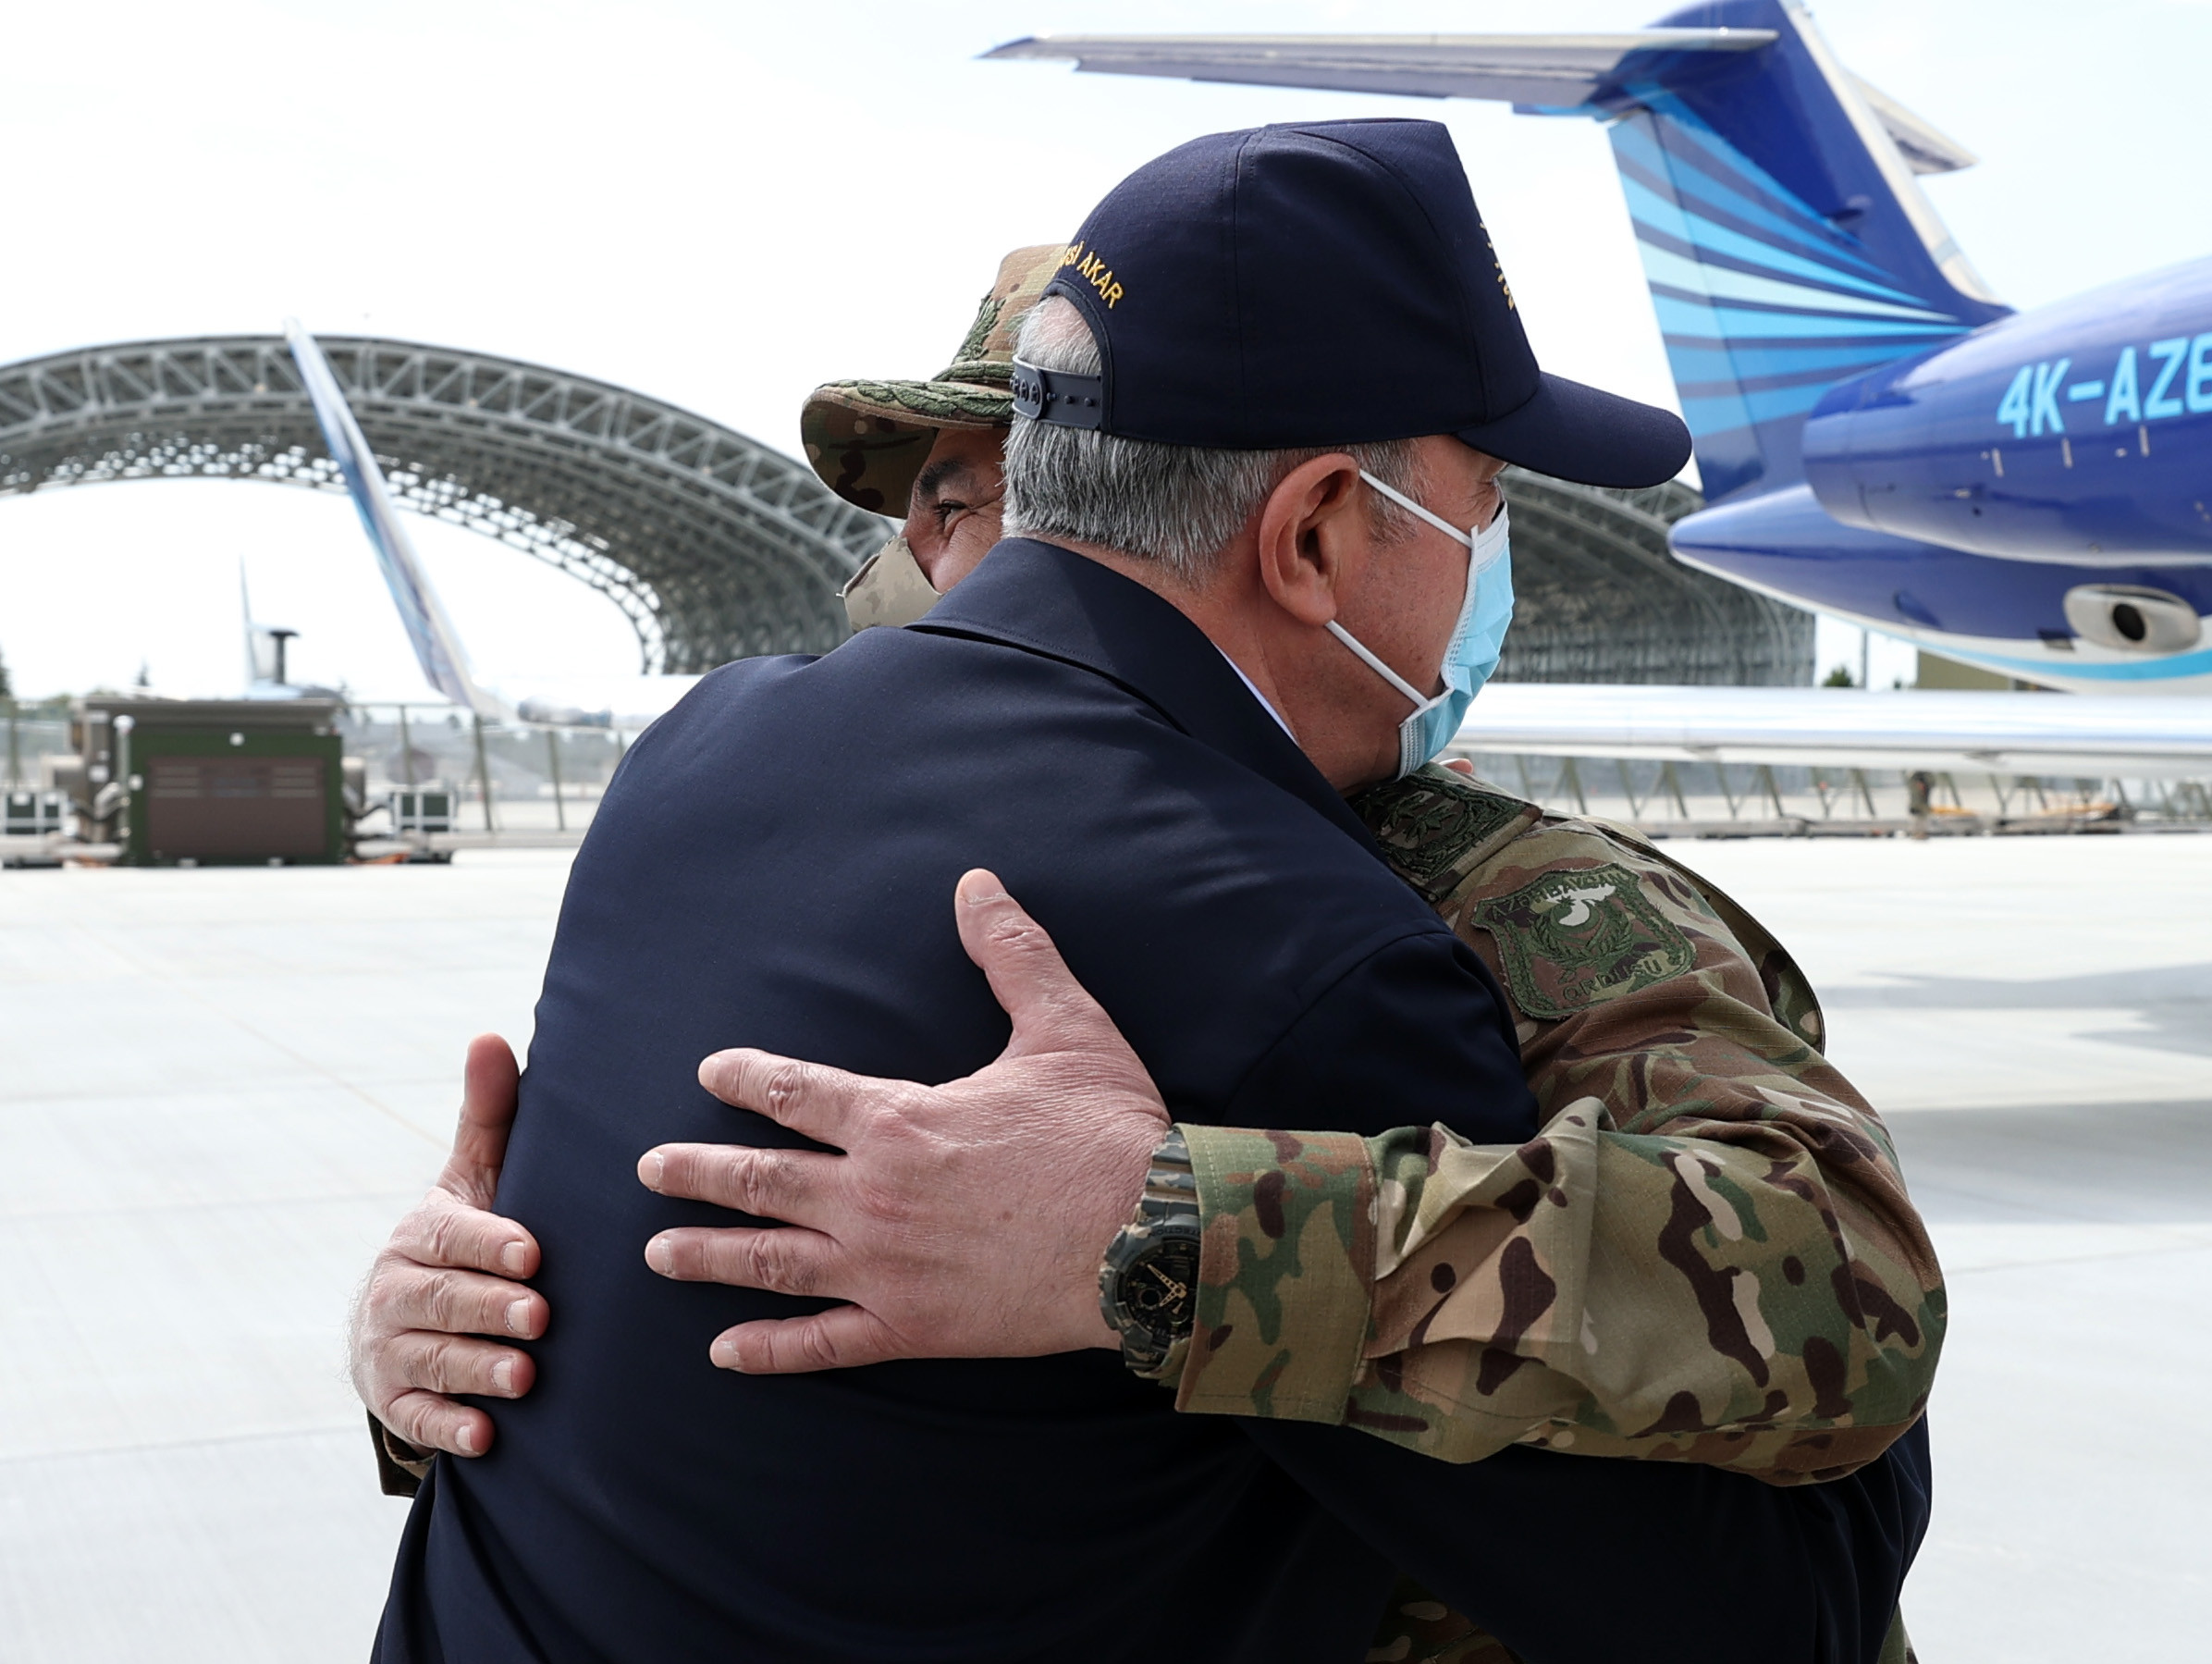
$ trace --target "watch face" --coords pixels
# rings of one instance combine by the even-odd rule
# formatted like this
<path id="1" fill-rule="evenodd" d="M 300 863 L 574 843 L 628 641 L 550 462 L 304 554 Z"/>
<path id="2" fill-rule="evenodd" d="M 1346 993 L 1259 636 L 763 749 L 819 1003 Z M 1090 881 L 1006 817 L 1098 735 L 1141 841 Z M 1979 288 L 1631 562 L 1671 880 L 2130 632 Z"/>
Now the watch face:
<path id="1" fill-rule="evenodd" d="M 1149 1245 L 1135 1261 L 1120 1279 L 1120 1302 L 1137 1325 L 1158 1334 L 1181 1334 L 1195 1324 L 1197 1281 L 1200 1260 L 1200 1243 L 1188 1237 L 1172 1237 Z"/>

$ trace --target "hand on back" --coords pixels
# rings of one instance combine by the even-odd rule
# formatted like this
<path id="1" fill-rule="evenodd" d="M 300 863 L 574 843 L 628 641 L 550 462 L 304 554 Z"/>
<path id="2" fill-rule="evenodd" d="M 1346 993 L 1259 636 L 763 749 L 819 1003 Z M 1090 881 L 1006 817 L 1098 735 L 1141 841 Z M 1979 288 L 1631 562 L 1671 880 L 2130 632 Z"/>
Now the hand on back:
<path id="1" fill-rule="evenodd" d="M 417 1448 L 473 1457 L 489 1448 L 495 1429 L 486 1411 L 454 1401 L 454 1393 L 512 1399 L 530 1391 L 535 1366 L 527 1352 L 481 1337 L 533 1339 L 545 1333 L 549 1314 L 545 1299 L 518 1280 L 536 1272 L 539 1246 L 522 1226 L 490 1212 L 516 1107 L 518 1071 L 511 1049 L 496 1034 L 473 1040 L 466 1059 L 463 1099 L 451 1155 L 432 1190 L 399 1225 L 376 1259 L 356 1301 L 350 1334 L 350 1370 L 358 1394 L 385 1427 Z"/>
<path id="2" fill-rule="evenodd" d="M 701 1065 L 700 1080 L 719 1096 L 834 1147 L 834 1152 L 698 1144 L 661 1145 L 640 1160 L 639 1177 L 654 1189 L 785 1222 L 780 1228 L 671 1228 L 646 1244 L 646 1262 L 663 1275 L 848 1301 L 816 1314 L 738 1325 L 712 1341 L 717 1365 L 753 1374 L 856 1366 L 895 1358 L 1026 1356 L 1117 1344 L 1099 1311 L 1098 1272 L 1108 1243 L 1132 1214 L 1154 1151 L 1172 1124 L 1152 1079 L 1107 1015 L 1075 979 L 1049 936 L 986 870 L 961 880 L 954 902 L 961 941 L 1013 1021 L 1012 1038 L 998 1059 L 975 1074 L 936 1088 L 865 1077 L 747 1049 L 716 1054 Z"/>
<path id="3" fill-rule="evenodd" d="M 1149 1075 L 1106 1014 L 1074 978 L 1047 933 L 984 871 L 964 877 L 954 901 L 962 940 L 1014 1022 L 1008 1047 L 989 1066 L 942 1087 L 875 1079 L 752 1050 L 719 1053 L 701 1064 L 701 1082 L 731 1105 L 755 1110 L 836 1148 L 838 1153 L 702 1144 L 661 1145 L 640 1159 L 639 1177 L 650 1189 L 785 1222 L 780 1227 L 682 1228 L 661 1233 L 645 1245 L 646 1262 L 663 1276 L 846 1300 L 819 1314 L 742 1325 L 712 1338 L 710 1356 L 719 1367 L 761 1374 L 846 1367 L 901 1357 L 1032 1355 L 1115 1343 L 1099 1313 L 1096 1276 L 1106 1245 L 1129 1215 L 1170 1118 Z M 504 1040 L 486 1034 L 472 1042 L 453 1153 L 435 1187 L 392 1232 L 357 1300 L 350 1334 L 350 1373 L 361 1398 L 387 1428 L 417 1448 L 480 1456 L 494 1438 L 492 1416 L 451 1395 L 520 1399 L 535 1384 L 535 1360 L 501 1339 L 534 1339 L 547 1332 L 548 1303 L 519 1280 L 535 1273 L 540 1249 L 523 1226 L 489 1211 L 516 1108 L 517 1066 Z"/>

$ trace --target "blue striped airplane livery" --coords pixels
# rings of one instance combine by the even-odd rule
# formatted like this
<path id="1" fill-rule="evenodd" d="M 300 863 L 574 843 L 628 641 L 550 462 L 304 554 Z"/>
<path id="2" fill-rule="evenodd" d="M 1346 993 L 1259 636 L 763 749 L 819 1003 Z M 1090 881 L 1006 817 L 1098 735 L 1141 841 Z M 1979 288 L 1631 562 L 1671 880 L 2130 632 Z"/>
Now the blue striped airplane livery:
<path id="1" fill-rule="evenodd" d="M 2204 259 L 2023 313 L 1999 303 L 1955 245 L 1913 176 L 1970 166 L 1972 154 L 1841 67 L 1798 0 L 1725 0 L 1676 12 L 1649 30 L 1612 35 L 1047 37 L 1009 43 L 987 56 L 1071 59 L 1087 71 L 1508 102 L 1524 114 L 1593 117 L 1605 123 L 1708 502 L 1672 534 L 1677 559 L 1754 589 L 1889 634 L 1998 673 L 2079 694 L 2212 694 L 2212 265 Z"/>

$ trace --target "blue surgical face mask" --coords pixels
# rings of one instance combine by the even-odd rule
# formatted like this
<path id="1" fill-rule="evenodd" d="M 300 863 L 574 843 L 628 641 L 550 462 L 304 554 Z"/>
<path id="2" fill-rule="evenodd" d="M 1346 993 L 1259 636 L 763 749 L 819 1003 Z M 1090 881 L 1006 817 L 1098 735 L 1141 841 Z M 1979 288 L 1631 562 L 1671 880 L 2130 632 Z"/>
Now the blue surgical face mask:
<path id="1" fill-rule="evenodd" d="M 1464 598 L 1440 669 L 1444 690 L 1432 697 L 1420 693 L 1333 620 L 1325 627 L 1416 707 L 1399 726 L 1400 755 L 1397 777 L 1402 778 L 1438 756 L 1455 737 L 1476 695 L 1495 668 L 1513 610 L 1507 511 L 1502 502 L 1490 524 L 1480 531 L 1461 530 L 1369 473 L 1360 475 L 1376 492 L 1469 548 L 1469 563 Z"/>

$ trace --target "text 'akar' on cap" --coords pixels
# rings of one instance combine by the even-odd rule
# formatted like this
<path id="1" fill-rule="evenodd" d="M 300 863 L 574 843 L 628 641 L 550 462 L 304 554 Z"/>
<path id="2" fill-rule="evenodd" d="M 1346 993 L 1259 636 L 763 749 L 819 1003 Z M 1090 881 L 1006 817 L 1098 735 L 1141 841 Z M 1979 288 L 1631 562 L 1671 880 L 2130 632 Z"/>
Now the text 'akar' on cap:
<path id="1" fill-rule="evenodd" d="M 1100 349 L 1102 373 L 1094 379 L 1016 364 L 1013 391 L 1021 415 L 1138 438 L 1225 449 L 1270 449 L 1351 444 L 1448 433 L 1488 453 L 1542 474 L 1599 486 L 1644 487 L 1674 477 L 1690 457 L 1689 431 L 1672 413 L 1541 372 L 1448 130 L 1434 121 L 1381 119 L 1274 126 L 1196 139 L 1137 169 L 1107 195 L 1063 251 L 1044 294 L 1065 296 L 1084 313 Z"/>

